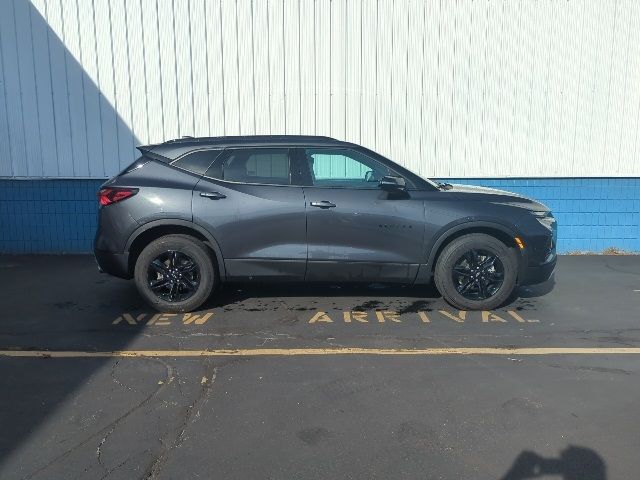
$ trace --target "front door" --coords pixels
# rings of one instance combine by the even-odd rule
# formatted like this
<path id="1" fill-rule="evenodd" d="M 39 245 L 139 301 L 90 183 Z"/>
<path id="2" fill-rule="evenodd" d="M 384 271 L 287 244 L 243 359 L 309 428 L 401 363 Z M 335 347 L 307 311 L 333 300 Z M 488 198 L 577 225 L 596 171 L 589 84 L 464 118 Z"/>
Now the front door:
<path id="1" fill-rule="evenodd" d="M 208 229 L 217 241 L 223 255 L 228 278 L 300 280 L 304 278 L 307 255 L 305 207 L 302 187 L 291 185 L 289 148 L 242 148 L 225 150 L 216 160 L 196 186 L 193 193 L 193 209 L 194 221 Z"/>
<path id="2" fill-rule="evenodd" d="M 380 178 L 386 175 L 398 175 L 387 167 L 357 150 L 337 148 L 309 148 L 295 152 L 300 162 L 308 166 L 309 178 L 304 183 L 305 206 L 307 215 L 308 264 L 305 278 L 309 280 L 324 280 L 410 282 L 414 279 L 424 256 L 424 203 L 422 198 L 412 198 L 410 190 L 400 193 L 392 193 L 381 190 L 378 185 Z"/>

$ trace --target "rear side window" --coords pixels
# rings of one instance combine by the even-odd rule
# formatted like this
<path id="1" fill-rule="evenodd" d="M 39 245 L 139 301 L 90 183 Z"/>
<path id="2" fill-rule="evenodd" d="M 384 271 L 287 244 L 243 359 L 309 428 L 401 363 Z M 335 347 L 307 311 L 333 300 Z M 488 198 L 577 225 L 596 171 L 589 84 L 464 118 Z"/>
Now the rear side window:
<path id="1" fill-rule="evenodd" d="M 218 149 L 210 149 L 190 153 L 173 162 L 172 165 L 197 174 L 203 175 L 219 154 L 222 151 Z"/>
<path id="2" fill-rule="evenodd" d="M 281 185 L 290 185 L 290 165 L 288 148 L 258 148 L 254 149 L 239 149 L 227 150 L 223 156 L 207 172 L 207 176 L 224 180 L 236 182 Z"/>

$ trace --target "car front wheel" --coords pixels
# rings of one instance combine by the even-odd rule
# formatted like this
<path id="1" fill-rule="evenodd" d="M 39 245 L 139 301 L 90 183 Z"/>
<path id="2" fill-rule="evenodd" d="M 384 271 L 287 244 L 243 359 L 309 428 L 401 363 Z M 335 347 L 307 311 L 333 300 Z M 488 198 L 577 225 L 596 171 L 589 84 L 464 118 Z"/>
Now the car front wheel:
<path id="1" fill-rule="evenodd" d="M 478 233 L 472 233 L 456 239 L 445 247 L 438 259 L 435 270 L 435 282 L 439 291 L 448 302 L 457 308 L 469 310 L 490 310 L 503 304 L 512 293 L 515 287 L 517 278 L 517 259 L 515 251 L 496 238 L 486 234 Z"/>
<path id="2" fill-rule="evenodd" d="M 209 252 L 206 246 L 196 238 L 186 235 L 167 235 L 153 241 L 143 249 L 136 262 L 134 276 L 136 285 L 140 293 L 147 302 L 156 309 L 162 312 L 189 312 L 196 309 L 204 303 L 210 295 L 216 282 L 215 269 Z"/>

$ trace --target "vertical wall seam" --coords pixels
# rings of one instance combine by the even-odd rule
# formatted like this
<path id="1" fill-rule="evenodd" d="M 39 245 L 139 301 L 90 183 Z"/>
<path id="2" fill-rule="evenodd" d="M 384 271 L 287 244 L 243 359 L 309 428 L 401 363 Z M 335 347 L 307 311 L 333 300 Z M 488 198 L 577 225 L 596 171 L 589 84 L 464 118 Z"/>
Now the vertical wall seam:
<path id="1" fill-rule="evenodd" d="M 123 0 L 125 31 L 126 52 L 127 70 L 126 75 L 127 73 L 128 82 L 130 115 L 129 122 L 129 129 L 132 133 L 131 138 L 131 147 L 130 151 L 134 151 L 135 147 L 135 135 L 133 134 L 134 124 L 134 108 L 132 88 L 132 78 L 131 74 L 132 68 L 131 63 L 130 48 L 129 25 L 129 18 L 128 9 L 126 5 L 127 0 Z M 134 81 L 138 81 L 138 79 L 134 79 Z"/>
<path id="2" fill-rule="evenodd" d="M 6 68 L 4 62 L 5 55 L 4 55 L 2 46 L 1 37 L 0 38 L 0 63 L 2 63 L 2 78 L 3 96 L 3 100 L 5 107 L 5 114 L 7 114 L 7 133 L 8 147 L 9 155 L 12 156 L 11 149 L 12 151 L 12 141 L 11 130 L 9 127 L 9 121 L 7 109 L 7 102 L 6 81 L 5 77 L 6 73 Z M 10 173 L 11 177 L 15 177 L 15 170 L 13 162 L 13 157 L 9 159 L 10 169 Z"/>
<path id="3" fill-rule="evenodd" d="M 628 82 L 629 60 L 629 54 L 631 33 L 633 29 L 631 24 L 629 25 L 627 39 L 627 46 L 625 56 L 625 76 L 624 85 L 623 104 L 622 117 L 624 120 L 624 113 L 627 107 L 627 86 Z M 620 169 L 621 162 L 622 148 L 622 141 L 624 129 L 620 127 L 620 135 L 618 143 L 618 159 L 616 167 L 616 173 L 618 173 Z"/>
<path id="4" fill-rule="evenodd" d="M 156 34 L 158 53 L 159 51 L 158 58 L 159 84 L 160 110 L 163 140 L 167 139 L 165 115 L 164 99 L 163 78 L 163 65 L 161 51 L 160 41 L 161 31 L 159 27 L 159 19 L 158 10 L 159 0 L 155 0 L 156 2 L 156 26 L 157 36 Z"/>
<path id="5" fill-rule="evenodd" d="M 66 48 L 63 51 L 64 61 L 65 81 L 66 103 L 68 118 L 70 141 L 71 163 L 71 167 L 72 175 L 75 176 L 75 157 L 73 145 L 74 145 L 74 135 L 72 121 L 71 122 L 72 115 L 70 101 L 71 93 L 69 87 L 69 77 L 68 66 L 69 58 L 71 55 Z M 65 19 L 64 10 L 61 5 L 61 32 L 62 34 L 61 39 L 64 46 L 65 44 Z"/>
<path id="6" fill-rule="evenodd" d="M 473 10 L 471 7 L 470 12 L 470 25 L 468 39 L 469 41 L 467 55 L 467 85 L 466 106 L 465 129 L 465 136 L 464 159 L 464 163 L 465 169 L 468 164 L 467 160 L 469 145 L 469 113 L 470 111 L 469 106 L 471 94 L 470 82 L 471 76 L 471 52 L 473 24 L 474 17 L 473 16 Z"/>
<path id="7" fill-rule="evenodd" d="M 256 98 L 256 86 L 255 79 L 256 75 L 255 68 L 255 42 L 254 15 L 254 5 L 253 0 L 250 0 L 251 37 L 251 60 L 252 82 L 253 96 L 252 94 L 253 102 L 253 133 L 257 135 L 257 121 Z"/>
<path id="8" fill-rule="evenodd" d="M 177 57 L 173 64 L 175 79 L 176 117 L 177 131 L 171 134 L 172 138 L 178 138 L 182 136 L 181 114 L 179 88 L 178 65 Z M 175 4 L 175 0 L 171 0 L 171 5 L 173 36 L 172 34 L 174 52 L 177 52 L 176 17 Z"/>
<path id="9" fill-rule="evenodd" d="M 207 132 L 210 137 L 212 134 L 211 116 L 210 95 L 209 59 L 209 42 L 208 44 L 209 36 L 207 6 L 210 3 L 206 0 L 203 0 L 204 13 L 205 19 L 203 22 L 204 27 L 205 47 L 205 59 L 206 87 L 207 120 Z"/>
<path id="10" fill-rule="evenodd" d="M 531 63 L 531 69 L 529 73 L 529 95 L 528 102 L 529 106 L 527 122 L 527 145 L 526 154 L 531 155 L 529 149 L 531 142 L 531 129 L 533 97 L 533 74 L 535 67 L 535 62 L 538 46 L 538 29 L 536 29 L 535 37 L 533 43 L 533 59 Z"/>
<path id="11" fill-rule="evenodd" d="M 332 18 L 332 14 L 331 1 L 329 4 L 329 67 L 329 131 L 329 135 L 332 135 L 332 115 L 333 111 L 332 107 L 333 101 L 333 92 L 334 88 L 332 80 L 333 76 L 333 45 L 331 31 Z"/>
<path id="12" fill-rule="evenodd" d="M 49 73 L 49 82 L 51 89 L 51 102 L 53 111 L 52 119 L 53 117 L 54 135 L 55 142 L 56 164 L 57 176 L 61 175 L 60 169 L 59 148 L 58 144 L 57 121 L 55 113 L 55 103 L 53 91 L 54 91 L 51 59 L 51 55 L 50 36 L 53 34 L 48 30 L 46 35 L 47 43 L 47 48 L 49 67 L 48 69 Z M 48 14 L 48 1 L 45 4 L 45 20 L 49 21 L 48 20 L 49 15 Z"/>
<path id="13" fill-rule="evenodd" d="M 405 45 L 405 87 L 404 91 L 405 109 L 404 107 L 405 112 L 403 148 L 405 153 L 408 151 L 407 144 L 407 134 L 408 114 L 407 116 L 408 108 L 409 84 L 410 71 L 409 73 L 409 42 L 411 41 L 410 34 L 410 13 L 411 11 L 410 6 L 410 2 L 407 6 L 406 18 L 407 24 L 406 26 L 407 30 L 407 42 Z"/>
<path id="14" fill-rule="evenodd" d="M 90 150 L 89 139 L 87 134 L 88 130 L 87 115 L 88 117 L 87 106 L 86 91 L 85 80 L 87 75 L 83 68 L 81 68 L 82 99 L 83 103 L 84 121 L 85 135 L 84 135 L 86 151 L 86 171 L 91 175 L 91 167 L 89 159 L 90 157 Z M 77 30 L 79 49 L 79 62 L 81 66 L 84 62 L 84 52 L 81 32 L 80 29 L 80 17 L 78 0 L 75 1 L 76 13 L 78 19 L 77 24 Z"/>
<path id="15" fill-rule="evenodd" d="M 317 78 L 317 58 L 316 31 L 316 16 L 317 0 L 314 0 L 313 5 L 313 69 L 314 93 L 313 98 L 314 110 L 314 114 L 313 118 L 314 124 L 313 132 L 317 135 L 318 131 L 317 126 L 317 107 L 318 101 Z"/>
<path id="16" fill-rule="evenodd" d="M 286 50 L 285 29 L 285 0 L 282 0 L 282 48 L 283 56 L 282 54 L 283 62 L 283 97 L 284 119 L 284 133 L 287 134 L 287 105 L 286 74 L 287 54 Z"/>
<path id="17" fill-rule="evenodd" d="M 19 92 L 18 92 L 20 103 L 20 113 L 22 121 L 22 126 L 23 128 L 22 133 L 23 143 L 25 150 L 25 164 L 26 168 L 27 176 L 29 176 L 29 166 L 28 157 L 26 149 L 26 142 L 27 140 L 24 134 L 26 127 L 24 115 L 23 95 L 22 82 L 22 76 L 19 58 L 20 58 L 20 54 L 19 54 L 17 37 L 18 35 L 16 16 L 16 7 L 15 2 L 12 9 L 12 17 L 14 29 L 14 34 L 16 38 L 16 63 L 18 78 L 18 84 Z"/>
<path id="18" fill-rule="evenodd" d="M 611 84 L 613 68 L 613 59 L 615 42 L 617 19 L 617 14 L 618 0 L 615 0 L 614 19 L 613 27 L 612 31 L 611 50 L 609 65 L 609 79 L 608 84 L 607 105 L 605 119 L 605 130 L 603 138 L 604 140 L 604 145 L 602 157 L 601 162 L 601 167 L 604 171 L 605 165 L 605 157 L 607 150 L 607 137 L 609 125 L 609 116 L 611 92 Z"/>
<path id="19" fill-rule="evenodd" d="M 145 35 L 145 24 L 143 14 L 142 0 L 139 0 L 140 15 L 139 18 L 141 31 L 140 32 L 142 43 L 143 75 L 145 98 L 145 122 L 147 135 L 143 142 L 147 143 L 150 141 L 151 133 L 149 119 L 149 95 L 147 73 L 147 64 L 146 59 L 147 57 Z M 134 138 L 136 136 L 134 131 Z"/>
<path id="20" fill-rule="evenodd" d="M 638 140 L 639 136 L 638 134 L 640 130 L 640 94 L 639 96 L 636 117 L 636 123 L 633 155 L 632 158 L 637 160 L 638 150 Z M 640 8 L 636 8 L 636 12 L 638 18 L 639 16 L 638 20 L 640 20 Z M 640 63 L 636 63 L 636 69 L 640 69 Z M 636 180 L 638 185 L 640 185 L 640 180 Z M 638 222 L 640 224 L 640 218 Z M 635 61 L 639 62 L 638 60 Z"/>
<path id="21" fill-rule="evenodd" d="M 192 34 L 191 13 L 191 9 L 187 15 L 188 34 L 189 52 L 189 66 L 191 74 L 190 78 L 191 86 L 191 110 L 192 130 L 191 135 L 196 136 L 196 121 L 195 119 L 196 115 L 195 111 L 196 107 L 194 94 L 195 88 L 193 61 Z"/>
<path id="22" fill-rule="evenodd" d="M 427 5 L 423 1 L 422 6 L 423 10 L 422 15 L 422 26 L 423 24 L 421 40 L 421 60 L 422 58 L 420 77 L 420 128 L 419 151 L 421 156 L 425 150 L 424 147 L 424 138 L 425 134 L 424 121 L 424 106 L 425 92 L 424 94 L 425 70 L 426 61 L 425 54 L 425 44 L 427 32 Z"/>
<path id="23" fill-rule="evenodd" d="M 362 144 L 362 123 L 363 89 L 363 22 L 363 4 L 361 0 L 359 4 L 360 19 L 359 17 L 360 28 L 359 57 L 360 61 L 359 92 L 359 119 L 358 142 Z"/>
<path id="24" fill-rule="evenodd" d="M 303 100 L 302 74 L 301 51 L 301 23 L 300 2 L 297 3 L 298 23 L 298 84 L 299 106 L 298 110 L 299 120 L 298 132 L 302 134 L 303 133 L 302 122 Z M 254 89 L 254 100 L 255 98 L 255 87 Z M 255 113 L 255 107 L 254 110 Z"/>
<path id="25" fill-rule="evenodd" d="M 379 1 L 381 0 L 376 0 L 375 31 L 375 37 L 374 60 L 375 65 L 374 72 L 375 70 L 374 87 L 374 107 L 373 111 L 374 129 L 374 145 L 377 146 L 378 144 L 377 119 L 378 95 L 378 42 L 379 30 L 378 26 L 379 18 Z"/>
<path id="26" fill-rule="evenodd" d="M 584 42 L 584 29 L 586 13 L 586 2 L 583 6 L 582 24 L 581 31 L 580 52 L 579 56 L 580 60 L 578 75 L 578 83 L 576 105 L 574 119 L 574 131 L 572 152 L 572 156 L 571 160 L 572 170 L 575 168 L 576 146 L 578 126 L 578 112 L 580 101 L 580 89 L 582 77 L 582 61 Z"/>
<path id="27" fill-rule="evenodd" d="M 514 145 L 516 117 L 516 100 L 518 97 L 518 88 L 519 84 L 518 79 L 519 70 L 519 65 L 521 58 L 520 53 L 522 49 L 521 44 L 517 50 L 515 65 L 515 81 L 514 83 L 513 94 L 511 128 L 510 150 L 508 151 L 514 152 Z M 518 5 L 518 24 L 517 28 L 519 36 L 521 36 L 522 28 L 521 29 L 522 11 L 522 1 Z"/>
<path id="28" fill-rule="evenodd" d="M 39 147 L 39 153 L 38 157 L 41 163 L 39 167 L 41 176 L 44 172 L 43 165 L 44 160 L 43 156 L 42 139 L 41 118 L 39 101 L 38 101 L 40 94 L 38 90 L 38 85 L 36 73 L 36 68 L 35 55 L 32 55 L 32 60 L 33 78 L 36 98 L 35 101 L 39 138 L 37 139 Z M 28 2 L 28 10 L 30 34 L 32 49 L 35 44 L 33 33 L 33 24 L 32 20 L 33 10 L 35 8 L 31 2 Z M 85 124 L 85 130 L 86 128 L 86 122 Z M 35 139 L 31 140 L 35 142 Z"/>
<path id="29" fill-rule="evenodd" d="M 221 70 L 222 86 L 222 100 L 223 120 L 222 118 L 223 126 L 223 135 L 226 135 L 227 128 L 226 127 L 226 107 L 224 99 L 226 94 L 225 82 L 225 70 L 223 37 L 222 4 L 222 0 L 220 0 L 218 4 L 219 6 L 219 23 L 220 31 L 219 35 L 220 41 L 220 47 L 221 59 L 220 66 Z"/>
<path id="30" fill-rule="evenodd" d="M 100 89 L 100 67 L 98 61 L 96 64 L 96 87 L 98 90 L 98 110 L 100 126 L 100 146 L 102 162 L 102 177 L 106 176 L 105 154 L 104 143 L 102 132 L 104 131 L 104 127 L 102 111 L 102 101 L 103 95 Z M 97 34 L 95 8 L 94 3 L 90 2 L 92 13 L 93 32 L 94 46 L 94 50 L 97 55 Z M 57 143 L 57 133 L 55 136 Z M 55 123 L 55 114 L 54 116 L 54 125 Z"/>
<path id="31" fill-rule="evenodd" d="M 349 44 L 348 27 L 348 9 L 345 2 L 344 7 L 344 30 L 343 63 L 343 73 L 344 77 L 343 84 L 344 106 L 343 113 L 343 124 L 344 122 L 343 134 L 346 138 L 347 132 L 347 122 L 348 100 L 348 92 L 347 94 L 348 86 L 348 50 Z M 346 162 L 345 165 L 346 168 Z"/>
<path id="32" fill-rule="evenodd" d="M 116 80 L 115 69 L 114 65 L 115 61 L 113 49 L 110 49 L 111 65 L 111 73 L 113 85 L 114 97 L 114 123 L 118 156 L 118 163 L 119 161 L 119 156 L 120 140 L 118 124 L 118 88 Z M 109 0 L 108 5 L 109 36 L 111 46 L 114 42 L 113 32 L 112 11 L 112 0 Z"/>
<path id="33" fill-rule="evenodd" d="M 236 89 L 237 93 L 238 113 L 238 134 L 241 135 L 242 133 L 242 124 L 241 119 L 243 115 L 240 97 L 241 97 L 240 86 L 240 62 L 239 55 L 240 57 L 239 44 L 239 37 L 238 14 L 238 0 L 235 0 L 234 6 L 235 16 L 235 23 L 236 45 L 236 71 L 237 77 Z M 285 119 L 286 117 L 286 111 L 285 113 Z"/>
<path id="34" fill-rule="evenodd" d="M 394 73 L 393 70 L 390 74 L 389 103 L 390 107 L 387 113 L 388 117 L 389 139 L 389 149 L 391 149 L 393 144 L 393 139 L 392 135 L 393 127 L 394 91 Z M 390 19 L 391 18 L 391 56 L 393 59 L 394 53 L 394 39 L 395 21 L 394 23 L 395 9 L 396 5 L 395 0 L 392 0 L 391 7 L 392 5 Z"/>

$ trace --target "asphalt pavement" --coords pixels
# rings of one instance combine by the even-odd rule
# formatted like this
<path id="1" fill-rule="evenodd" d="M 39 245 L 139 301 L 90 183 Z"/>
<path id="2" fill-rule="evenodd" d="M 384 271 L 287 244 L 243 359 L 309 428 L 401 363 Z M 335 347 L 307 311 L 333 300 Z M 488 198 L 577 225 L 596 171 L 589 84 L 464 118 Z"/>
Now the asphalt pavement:
<path id="1" fill-rule="evenodd" d="M 555 278 L 543 285 L 520 288 L 507 305 L 490 312 L 461 312 L 445 303 L 433 288 L 374 285 L 224 285 L 199 312 L 166 316 L 150 310 L 139 297 L 133 283 L 99 274 L 91 256 L 5 256 L 0 256 L 0 427 L 0 479 L 118 478 L 265 478 L 282 479 L 341 478 L 500 479 L 551 478 L 599 480 L 640 478 L 640 428 L 640 256 L 561 256 Z"/>

